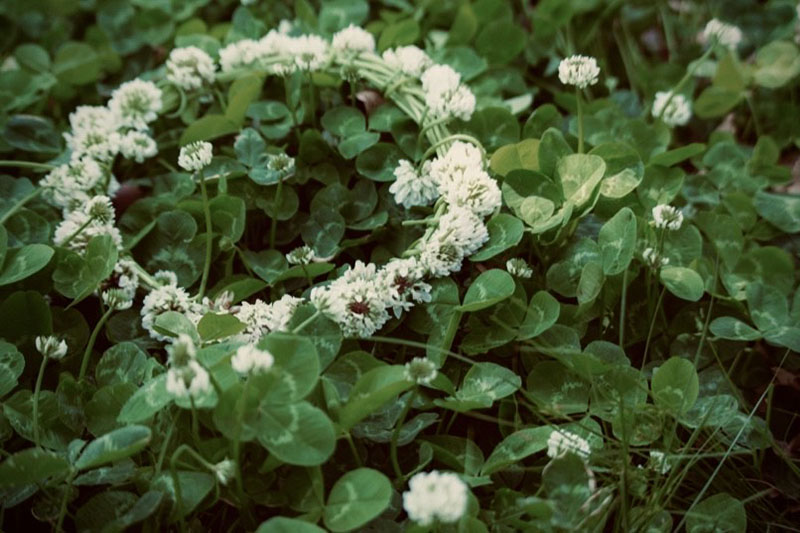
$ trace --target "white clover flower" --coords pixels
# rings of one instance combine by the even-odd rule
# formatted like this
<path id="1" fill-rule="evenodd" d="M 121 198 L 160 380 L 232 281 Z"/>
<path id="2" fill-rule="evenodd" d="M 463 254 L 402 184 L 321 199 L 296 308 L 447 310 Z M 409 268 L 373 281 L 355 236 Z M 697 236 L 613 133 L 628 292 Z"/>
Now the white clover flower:
<path id="1" fill-rule="evenodd" d="M 345 336 L 360 337 L 368 337 L 383 326 L 390 318 L 387 308 L 390 302 L 390 290 L 383 276 L 378 275 L 376 265 L 357 261 L 356 264 L 329 285 L 313 289 L 309 298 L 317 309 L 339 324 Z"/>
<path id="2" fill-rule="evenodd" d="M 465 121 L 470 119 L 475 107 L 475 96 L 466 86 L 460 84 L 460 75 L 448 65 L 434 65 L 426 70 L 421 77 L 425 100 L 429 115 L 435 119 L 454 117 Z"/>
<path id="3" fill-rule="evenodd" d="M 156 143 L 152 137 L 143 131 L 132 130 L 120 137 L 119 147 L 119 151 L 122 156 L 127 159 L 132 159 L 138 163 L 142 163 L 146 159 L 157 155 L 158 151 Z"/>
<path id="4" fill-rule="evenodd" d="M 238 69 L 254 66 L 261 56 L 262 52 L 262 48 L 258 41 L 250 39 L 244 39 L 225 46 L 219 51 L 221 71 L 226 73 Z"/>
<path id="5" fill-rule="evenodd" d="M 101 297 L 104 304 L 111 309 L 118 311 L 131 308 L 133 303 L 132 299 L 127 291 L 120 289 L 111 288 L 102 292 Z"/>
<path id="6" fill-rule="evenodd" d="M 88 200 L 84 207 L 84 213 L 92 219 L 104 224 L 112 223 L 115 219 L 115 212 L 111 200 L 108 196 L 101 195 L 97 195 Z"/>
<path id="7" fill-rule="evenodd" d="M 674 231 L 680 229 L 683 222 L 684 217 L 682 212 L 676 208 L 672 206 L 664 204 L 659 204 L 652 209 L 653 223 L 657 229 L 668 229 Z"/>
<path id="8" fill-rule="evenodd" d="M 571 432 L 560 429 L 552 431 L 549 437 L 547 455 L 552 458 L 559 457 L 567 453 L 572 453 L 577 455 L 583 459 L 587 459 L 591 453 L 591 448 L 587 440 Z"/>
<path id="9" fill-rule="evenodd" d="M 439 197 L 438 182 L 434 180 L 430 173 L 430 162 L 425 162 L 421 173 L 417 173 L 416 169 L 410 161 L 404 159 L 399 161 L 398 165 L 393 172 L 396 179 L 389 188 L 389 192 L 394 195 L 395 202 L 407 208 L 430 205 Z"/>
<path id="10" fill-rule="evenodd" d="M 708 22 L 701 36 L 705 42 L 717 42 L 724 47 L 731 49 L 736 49 L 741 43 L 743 36 L 741 29 L 733 25 L 726 23 L 714 18 Z"/>
<path id="11" fill-rule="evenodd" d="M 669 258 L 660 256 L 656 250 L 651 247 L 647 247 L 643 252 L 643 259 L 646 264 L 651 268 L 656 270 L 663 266 L 667 265 L 669 262 Z"/>
<path id="12" fill-rule="evenodd" d="M 262 350 L 251 344 L 247 344 L 238 348 L 236 353 L 231 359 L 231 364 L 234 371 L 241 375 L 246 375 L 252 373 L 263 373 L 269 371 L 272 367 L 274 363 L 274 357 L 268 350 Z"/>
<path id="13" fill-rule="evenodd" d="M 203 141 L 197 141 L 181 147 L 179 155 L 178 162 L 180 167 L 187 171 L 192 172 L 200 171 L 211 163 L 213 155 L 213 147 L 211 143 Z"/>
<path id="14" fill-rule="evenodd" d="M 600 69 L 595 58 L 587 56 L 577 55 L 573 55 L 561 61 L 558 68 L 559 78 L 562 83 L 566 85 L 573 85 L 580 89 L 583 89 L 598 82 L 598 77 L 600 73 Z"/>
<path id="15" fill-rule="evenodd" d="M 299 69 L 309 71 L 315 71 L 325 67 L 329 60 L 328 45 L 327 41 L 320 37 L 315 35 L 304 35 L 294 39 L 293 48 L 295 59 L 295 63 Z"/>
<path id="16" fill-rule="evenodd" d="M 90 193 L 98 192 L 102 183 L 103 171 L 96 161 L 87 157 L 79 159 L 74 159 L 68 164 L 60 165 L 47 174 L 39 183 L 45 200 L 52 205 L 70 211 L 79 207 L 88 200 Z"/>
<path id="17" fill-rule="evenodd" d="M 533 271 L 524 259 L 518 258 L 512 258 L 507 261 L 506 266 L 507 271 L 513 276 L 526 279 L 532 277 Z"/>
<path id="18" fill-rule="evenodd" d="M 269 169 L 278 173 L 280 177 L 285 178 L 293 174 L 295 170 L 295 159 L 283 153 L 271 155 L 270 156 L 267 162 L 267 166 Z"/>
<path id="19" fill-rule="evenodd" d="M 116 132 L 120 126 L 120 117 L 106 106 L 78 106 L 69 116 L 70 129 L 73 135 L 88 131 L 107 133 Z"/>
<path id="20" fill-rule="evenodd" d="M 332 39 L 331 47 L 335 53 L 341 57 L 346 58 L 354 57 L 363 52 L 375 52 L 375 40 L 372 34 L 365 30 L 357 26 L 350 24 L 349 26 L 341 30 L 335 34 Z"/>
<path id="21" fill-rule="evenodd" d="M 303 303 L 302 299 L 287 294 L 276 301 L 269 304 L 259 299 L 255 300 L 253 303 L 243 302 L 236 313 L 235 317 L 246 325 L 240 337 L 243 341 L 254 343 L 267 333 L 274 331 L 286 331 L 289 323 L 296 309 Z"/>
<path id="22" fill-rule="evenodd" d="M 68 213 L 55 229 L 53 241 L 56 246 L 65 246 L 80 253 L 84 251 L 90 240 L 95 236 L 106 235 L 110 236 L 118 250 L 122 250 L 122 237 L 120 231 L 111 223 L 105 223 L 89 216 L 82 210 L 76 210 Z"/>
<path id="23" fill-rule="evenodd" d="M 55 360 L 60 360 L 65 356 L 68 350 L 68 347 L 65 340 L 57 338 L 58 337 L 50 335 L 48 336 L 37 336 L 35 339 L 35 346 L 37 350 L 43 357 Z"/>
<path id="24" fill-rule="evenodd" d="M 303 245 L 294 249 L 285 255 L 288 263 L 294 265 L 306 265 L 312 262 L 316 256 L 314 250 L 307 245 Z"/>
<path id="25" fill-rule="evenodd" d="M 278 30 L 271 30 L 263 37 L 258 41 L 259 49 L 259 55 L 258 60 L 264 62 L 263 66 L 279 76 L 287 76 L 296 71 L 297 67 L 294 57 L 294 50 L 295 38 L 290 36 L 279 28 Z"/>
<path id="26" fill-rule="evenodd" d="M 445 180 L 454 179 L 463 174 L 469 169 L 484 169 L 483 155 L 480 149 L 473 144 L 460 141 L 456 141 L 450 147 L 444 156 L 436 158 L 430 162 L 429 172 L 434 181 L 438 184 Z"/>
<path id="27" fill-rule="evenodd" d="M 691 118 L 692 114 L 691 102 L 682 94 L 678 94 L 672 95 L 672 91 L 660 91 L 656 93 L 652 109 L 652 116 L 655 118 L 661 118 L 665 124 L 672 127 L 678 125 L 682 126 L 687 124 Z"/>
<path id="28" fill-rule="evenodd" d="M 416 46 L 410 45 L 387 50 L 383 52 L 382 58 L 390 68 L 416 78 L 420 77 L 422 73 L 433 65 L 431 58 L 422 50 Z"/>
<path id="29" fill-rule="evenodd" d="M 460 269 L 463 258 L 477 251 L 488 239 L 488 230 L 480 218 L 468 209 L 457 207 L 452 207 L 440 218 L 438 227 L 426 242 L 419 258 L 421 264 L 427 273 L 433 276 L 443 276 Z"/>
<path id="30" fill-rule="evenodd" d="M 406 380 L 423 385 L 428 385 L 438 376 L 438 371 L 434 363 L 425 357 L 416 357 L 404 365 L 404 376 Z"/>
<path id="31" fill-rule="evenodd" d="M 193 46 L 172 49 L 166 64 L 166 78 L 177 86 L 188 91 L 199 89 L 205 83 L 212 83 L 215 78 L 215 64 L 210 55 L 200 48 Z"/>
<path id="32" fill-rule="evenodd" d="M 464 207 L 481 216 L 488 215 L 500 207 L 502 200 L 502 194 L 496 181 L 490 177 L 486 171 L 479 167 L 471 167 L 460 173 L 451 173 L 443 176 L 439 184 L 439 191 L 449 205 Z"/>
<path id="33" fill-rule="evenodd" d="M 422 526 L 428 526 L 437 521 L 444 523 L 455 523 L 464 515 L 467 507 L 468 493 L 467 485 L 455 473 L 433 471 L 429 472 L 421 472 L 412 477 L 409 482 L 409 490 L 403 493 L 403 506 L 410 519 Z"/>
<path id="34" fill-rule="evenodd" d="M 162 92 L 153 82 L 136 79 L 125 83 L 114 91 L 108 104 L 109 109 L 117 116 L 122 126 L 140 130 L 147 129 L 147 124 L 154 121 L 162 109 Z"/>
<path id="35" fill-rule="evenodd" d="M 672 467 L 672 463 L 668 459 L 666 455 L 663 451 L 655 450 L 650 450 L 649 457 L 648 466 L 656 472 L 662 475 L 668 474 Z"/>
<path id="36" fill-rule="evenodd" d="M 225 459 L 213 465 L 213 473 L 220 484 L 226 485 L 235 477 L 236 465 L 234 461 L 226 457 Z"/>
<path id="37" fill-rule="evenodd" d="M 191 397 L 195 399 L 201 397 L 210 392 L 211 388 L 209 374 L 197 361 L 192 360 L 183 366 L 173 366 L 167 371 L 166 389 L 168 393 L 177 398 L 187 398 Z"/>
<path id="38" fill-rule="evenodd" d="M 161 342 L 170 339 L 155 330 L 154 325 L 157 317 L 168 311 L 175 311 L 184 315 L 193 323 L 198 323 L 204 311 L 201 304 L 192 300 L 187 291 L 173 283 L 169 283 L 150 291 L 144 298 L 141 313 L 143 328 L 148 331 L 151 337 Z"/>
<path id="39" fill-rule="evenodd" d="M 110 277 L 102 282 L 100 286 L 101 291 L 106 291 L 112 289 L 118 290 L 123 292 L 126 299 L 132 301 L 139 286 L 139 276 L 136 268 L 137 266 L 134 260 L 123 257 L 118 260 Z"/>
<path id="40" fill-rule="evenodd" d="M 86 129 L 71 133 L 64 133 L 68 148 L 73 152 L 71 156 L 73 160 L 87 157 L 95 160 L 99 162 L 108 163 L 119 153 L 121 146 L 121 135 L 115 131 L 109 132 L 101 130 L 94 130 Z"/>
<path id="41" fill-rule="evenodd" d="M 387 291 L 386 306 L 391 308 L 398 319 L 403 311 L 408 311 L 416 303 L 425 303 L 431 301 L 431 286 L 423 281 L 425 270 L 417 257 L 401 259 L 392 259 L 378 272 L 383 278 L 381 285 L 387 286 Z"/>
<path id="42" fill-rule="evenodd" d="M 177 275 L 175 272 L 167 270 L 160 270 L 153 274 L 153 278 L 162 285 L 178 285 L 178 280 Z"/>

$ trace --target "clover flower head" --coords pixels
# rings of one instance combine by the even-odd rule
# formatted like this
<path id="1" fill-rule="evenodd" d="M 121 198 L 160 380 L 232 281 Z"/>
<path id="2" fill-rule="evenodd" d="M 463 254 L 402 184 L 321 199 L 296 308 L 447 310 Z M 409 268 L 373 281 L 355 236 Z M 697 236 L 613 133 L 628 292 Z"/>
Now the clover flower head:
<path id="1" fill-rule="evenodd" d="M 435 364 L 427 358 L 423 357 L 416 357 L 404 365 L 404 376 L 406 380 L 419 384 L 428 385 L 435 379 L 438 374 Z"/>
<path id="2" fill-rule="evenodd" d="M 40 181 L 39 185 L 43 190 L 43 197 L 50 204 L 70 211 L 79 207 L 87 201 L 91 194 L 100 191 L 102 182 L 103 172 L 98 163 L 89 157 L 74 158 L 67 164 L 60 165 L 51 171 Z"/>
<path id="3" fill-rule="evenodd" d="M 162 91 L 152 82 L 139 79 L 135 79 L 124 83 L 114 91 L 108 104 L 109 109 L 118 117 L 121 126 L 142 130 L 147 129 L 147 125 L 155 120 L 162 109 Z"/>
<path id="4" fill-rule="evenodd" d="M 429 68 L 434 64 L 431 58 L 421 49 L 414 45 L 410 45 L 387 50 L 383 52 L 382 57 L 389 67 L 411 77 L 418 78 Z"/>
<path id="5" fill-rule="evenodd" d="M 425 303 L 430 301 L 432 287 L 427 283 L 423 281 L 425 270 L 417 257 L 413 257 L 407 258 L 394 258 L 382 267 L 379 273 L 383 279 L 380 285 L 386 287 L 386 306 L 391 308 L 398 319 L 403 311 L 407 311 L 416 303 Z"/>
<path id="6" fill-rule="evenodd" d="M 65 217 L 56 227 L 53 238 L 54 245 L 67 247 L 82 254 L 93 237 L 105 235 L 109 236 L 118 250 L 122 249 L 122 237 L 119 230 L 111 220 L 104 222 L 100 219 L 96 219 L 88 215 L 84 209 L 77 209 L 67 213 Z"/>
<path id="7" fill-rule="evenodd" d="M 129 292 L 122 289 L 111 288 L 102 292 L 101 297 L 104 304 L 111 309 L 118 311 L 128 309 L 132 306 L 133 303 L 132 298 Z"/>
<path id="8" fill-rule="evenodd" d="M 263 373 L 269 371 L 272 367 L 274 363 L 274 357 L 268 350 L 262 350 L 251 344 L 247 344 L 238 348 L 231 360 L 231 364 L 234 371 L 241 375 L 247 375 L 251 373 Z"/>
<path id="9" fill-rule="evenodd" d="M 177 286 L 177 277 L 174 283 L 167 283 L 150 291 L 144 298 L 141 313 L 143 328 L 148 331 L 151 337 L 160 341 L 166 341 L 170 339 L 157 331 L 154 326 L 157 317 L 168 311 L 173 311 L 183 314 L 193 323 L 198 323 L 204 311 L 203 306 L 193 300 L 184 288 Z M 163 275 L 158 277 L 154 276 L 159 281 L 163 279 Z"/>
<path id="10" fill-rule="evenodd" d="M 286 331 L 289 323 L 296 310 L 304 300 L 287 294 L 276 301 L 269 304 L 259 299 L 252 302 L 242 302 L 235 315 L 237 319 L 245 324 L 245 328 L 239 337 L 246 342 L 255 343 L 265 334 L 275 331 Z"/>
<path id="11" fill-rule="evenodd" d="M 108 196 L 98 195 L 89 199 L 84 208 L 85 214 L 92 219 L 104 224 L 114 223 L 115 213 L 111 200 Z"/>
<path id="12" fill-rule="evenodd" d="M 225 459 L 213 465 L 213 472 L 216 478 L 221 485 L 226 485 L 235 477 L 236 465 L 234 461 L 226 457 Z"/>
<path id="13" fill-rule="evenodd" d="M 520 258 L 512 258 L 507 261 L 506 266 L 507 271 L 513 276 L 526 279 L 532 277 L 533 271 L 524 259 Z"/>
<path id="14" fill-rule="evenodd" d="M 331 46 L 334 52 L 345 58 L 355 56 L 363 52 L 374 52 L 375 48 L 375 40 L 372 34 L 365 30 L 357 26 L 352 24 L 333 35 Z"/>
<path id="15" fill-rule="evenodd" d="M 440 472 L 435 470 L 430 472 L 421 472 L 412 477 L 409 482 L 409 490 L 403 493 L 403 507 L 411 520 L 422 526 L 428 526 L 437 521 L 444 523 L 455 523 L 465 514 L 468 497 L 468 488 L 458 475 L 448 472 Z"/>
<path id="16" fill-rule="evenodd" d="M 394 195 L 395 202 L 407 208 L 418 206 L 424 206 L 432 204 L 439 196 L 439 183 L 430 175 L 430 161 L 423 165 L 422 172 L 418 173 L 415 167 L 410 161 L 404 159 L 399 161 L 398 165 L 393 172 L 395 179 L 388 191 Z"/>
<path id="17" fill-rule="evenodd" d="M 304 35 L 294 39 L 294 44 L 293 48 L 296 64 L 299 69 L 309 71 L 315 71 L 324 67 L 329 61 L 328 43 L 321 37 L 314 35 Z"/>
<path id="18" fill-rule="evenodd" d="M 303 245 L 294 249 L 285 255 L 288 263 L 294 265 L 305 265 L 311 263 L 316 257 L 313 249 L 307 245 Z"/>
<path id="19" fill-rule="evenodd" d="M 663 266 L 667 265 L 669 262 L 669 258 L 661 256 L 654 248 L 648 246 L 643 252 L 643 259 L 646 264 L 652 269 L 657 270 Z"/>
<path id="20" fill-rule="evenodd" d="M 577 455 L 583 459 L 587 459 L 591 453 L 591 448 L 587 440 L 574 433 L 562 429 L 558 429 L 551 432 L 547 443 L 548 445 L 547 455 L 552 458 L 560 457 L 567 453 L 572 453 Z"/>
<path id="21" fill-rule="evenodd" d="M 670 91 L 658 91 L 655 96 L 652 108 L 652 116 L 655 118 L 661 118 L 665 124 L 672 127 L 686 125 L 692 117 L 692 112 L 691 103 L 683 94 L 674 94 Z"/>
<path id="22" fill-rule="evenodd" d="M 244 39 L 229 44 L 219 50 L 219 59 L 221 71 L 225 73 L 242 68 L 254 66 L 261 58 L 263 51 L 263 46 L 257 41 L 250 39 Z"/>
<path id="23" fill-rule="evenodd" d="M 213 156 L 213 148 L 211 143 L 203 141 L 196 141 L 182 147 L 179 154 L 178 163 L 180 167 L 189 172 L 195 172 L 201 170 L 210 164 Z"/>
<path id="24" fill-rule="evenodd" d="M 210 55 L 203 50 L 195 46 L 189 46 L 173 49 L 166 63 L 166 78 L 177 86 L 188 91 L 198 89 L 206 83 L 214 82 L 216 65 Z"/>
<path id="25" fill-rule="evenodd" d="M 68 350 L 68 346 L 64 340 L 52 335 L 47 336 L 37 336 L 35 339 L 35 346 L 37 350 L 43 357 L 55 360 L 60 360 L 65 356 Z"/>
<path id="26" fill-rule="evenodd" d="M 659 204 L 652 209 L 653 223 L 657 229 L 666 229 L 674 231 L 680 229 L 684 218 L 683 213 L 675 207 L 665 204 Z"/>
<path id="27" fill-rule="evenodd" d="M 120 137 L 119 151 L 124 158 L 133 160 L 141 164 L 145 159 L 155 156 L 158 152 L 156 143 L 152 137 L 143 131 L 132 130 Z"/>
<path id="28" fill-rule="evenodd" d="M 743 33 L 739 27 L 723 22 L 715 18 L 709 21 L 705 27 L 702 34 L 703 40 L 707 42 L 713 42 L 715 41 L 725 48 L 736 49 L 740 44 L 743 38 Z"/>
<path id="29" fill-rule="evenodd" d="M 461 84 L 460 75 L 451 67 L 447 65 L 435 65 L 430 67 L 422 74 L 421 79 L 428 113 L 435 118 L 443 118 L 454 117 L 465 121 L 470 119 L 475 107 L 476 102 L 474 94 L 466 86 Z"/>
<path id="30" fill-rule="evenodd" d="M 595 58 L 593 57 L 578 55 L 573 55 L 562 60 L 559 65 L 558 70 L 559 80 L 566 85 L 573 85 L 580 89 L 596 84 L 600 73 L 600 69 Z"/>
<path id="31" fill-rule="evenodd" d="M 166 386 L 166 391 L 176 398 L 187 398 L 191 397 L 196 399 L 210 392 L 211 388 L 209 373 L 195 360 L 190 360 L 186 365 L 180 366 L 171 366 L 167 373 Z"/>

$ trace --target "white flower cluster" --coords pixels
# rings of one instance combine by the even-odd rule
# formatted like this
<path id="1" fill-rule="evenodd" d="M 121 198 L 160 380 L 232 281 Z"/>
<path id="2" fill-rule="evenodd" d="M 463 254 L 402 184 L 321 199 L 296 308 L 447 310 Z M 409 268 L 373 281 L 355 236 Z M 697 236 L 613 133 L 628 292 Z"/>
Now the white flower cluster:
<path id="1" fill-rule="evenodd" d="M 673 94 L 672 91 L 658 91 L 655 96 L 652 108 L 652 116 L 655 118 L 661 118 L 666 125 L 671 126 L 682 126 L 687 124 L 691 118 L 692 114 L 691 102 L 682 94 Z"/>
<path id="2" fill-rule="evenodd" d="M 213 155 L 213 147 L 211 143 L 204 141 L 197 141 L 181 147 L 179 154 L 178 163 L 180 167 L 187 171 L 192 172 L 200 171 L 211 163 Z"/>
<path id="3" fill-rule="evenodd" d="M 163 335 L 154 328 L 156 319 L 162 314 L 169 311 L 173 311 L 183 314 L 193 323 L 197 325 L 205 310 L 203 305 L 193 300 L 185 289 L 177 285 L 177 279 L 173 272 L 162 271 L 153 276 L 159 281 L 163 280 L 163 285 L 152 290 L 145 296 L 141 311 L 142 325 L 152 338 L 162 341 L 166 341 L 170 338 Z"/>
<path id="4" fill-rule="evenodd" d="M 390 193 L 394 195 L 395 201 L 406 208 L 430 205 L 439 197 L 438 183 L 430 176 L 430 162 L 425 162 L 419 174 L 411 162 L 405 159 L 400 161 L 393 173 L 396 179 L 389 188 Z"/>
<path id="5" fill-rule="evenodd" d="M 331 56 L 329 43 L 321 37 L 314 35 L 306 35 L 295 37 L 286 34 L 280 31 L 272 30 L 259 40 L 245 39 L 232 43 L 220 50 L 220 65 L 222 72 L 229 72 L 244 68 L 259 68 L 278 75 L 287 75 L 297 70 L 314 71 L 322 69 L 330 63 Z M 350 39 L 340 39 L 340 45 L 357 45 L 352 40 L 352 35 Z"/>
<path id="6" fill-rule="evenodd" d="M 591 453 L 591 448 L 587 440 L 574 433 L 560 429 L 556 429 L 549 435 L 547 455 L 552 458 L 559 457 L 567 453 L 573 453 L 584 459 L 588 458 Z"/>
<path id="7" fill-rule="evenodd" d="M 290 295 L 285 295 L 278 300 L 269 304 L 259 299 L 252 303 L 243 302 L 235 313 L 236 318 L 245 324 L 245 328 L 239 338 L 247 342 L 254 343 L 267 333 L 275 331 L 286 331 L 289 323 L 297 307 L 303 303 L 303 299 L 294 297 Z"/>
<path id="8" fill-rule="evenodd" d="M 51 336 L 37 336 L 35 339 L 35 346 L 37 350 L 43 357 L 55 360 L 60 360 L 65 356 L 68 350 L 68 347 L 65 341 L 55 336 L 49 335 Z"/>
<path id="9" fill-rule="evenodd" d="M 64 214 L 76 209 L 88 201 L 90 197 L 102 193 L 104 186 L 104 174 L 99 164 L 88 156 L 74 158 L 69 163 L 60 165 L 47 174 L 41 181 L 39 186 L 43 188 L 43 196 L 48 203 L 64 210 Z"/>
<path id="10" fill-rule="evenodd" d="M 743 36 L 741 29 L 736 26 L 726 23 L 714 18 L 708 22 L 703 31 L 702 38 L 704 42 L 717 42 L 722 46 L 731 49 L 736 49 L 741 43 Z"/>
<path id="11" fill-rule="evenodd" d="M 236 476 L 236 463 L 232 460 L 226 457 L 225 459 L 213 465 L 213 473 L 220 484 L 226 485 Z"/>
<path id="12" fill-rule="evenodd" d="M 192 339 L 187 334 L 180 334 L 167 349 L 170 355 L 166 383 L 166 391 L 176 398 L 190 398 L 197 399 L 208 393 L 211 389 L 209 373 L 196 359 L 196 348 Z"/>
<path id="13" fill-rule="evenodd" d="M 659 204 L 652 209 L 653 223 L 656 228 L 661 229 L 667 229 L 673 231 L 680 229 L 684 218 L 683 213 L 675 207 L 665 204 Z"/>
<path id="14" fill-rule="evenodd" d="M 356 56 L 363 52 L 374 52 L 375 48 L 375 40 L 371 33 L 352 24 L 338 32 L 332 37 L 331 47 L 334 53 L 342 59 L 348 59 Z"/>
<path id="15" fill-rule="evenodd" d="M 304 245 L 294 249 L 287 254 L 286 257 L 287 262 L 292 265 L 306 265 L 312 262 L 317 257 L 314 251 L 311 247 Z"/>
<path id="16" fill-rule="evenodd" d="M 468 498 L 468 490 L 466 485 L 456 473 L 434 471 L 428 472 L 421 472 L 412 477 L 409 482 L 409 490 L 403 493 L 403 506 L 410 519 L 422 526 L 428 526 L 437 521 L 444 523 L 455 523 L 465 514 Z"/>
<path id="17" fill-rule="evenodd" d="M 386 50 L 382 55 L 383 59 L 390 68 L 411 77 L 418 78 L 429 68 L 434 64 L 431 58 L 421 49 L 413 45 L 409 45 Z"/>
<path id="18" fill-rule="evenodd" d="M 430 384 L 437 376 L 438 372 L 434 363 L 427 358 L 421 357 L 416 357 L 404 365 L 404 376 L 406 380 L 419 384 L 426 385 Z"/>
<path id="19" fill-rule="evenodd" d="M 573 85 L 580 89 L 583 89 L 590 85 L 596 84 L 600 73 L 600 69 L 595 58 L 587 56 L 577 55 L 573 55 L 562 60 L 559 65 L 558 70 L 559 80 L 566 85 Z"/>
<path id="20" fill-rule="evenodd" d="M 108 197 L 99 195 L 91 198 L 81 207 L 68 212 L 55 229 L 53 241 L 56 246 L 63 246 L 82 253 L 91 239 L 96 236 L 109 235 L 118 249 L 122 249 L 122 237 L 120 231 L 114 224 L 114 209 Z"/>
<path id="21" fill-rule="evenodd" d="M 255 346 L 251 344 L 247 344 L 238 348 L 231 360 L 231 364 L 234 371 L 243 376 L 252 373 L 263 373 L 269 371 L 272 367 L 274 363 L 274 356 L 268 351 L 259 349 Z"/>
<path id="22" fill-rule="evenodd" d="M 533 270 L 524 259 L 518 258 L 512 258 L 507 261 L 506 266 L 507 271 L 513 276 L 526 279 L 531 278 L 533 274 Z"/>
<path id="23" fill-rule="evenodd" d="M 651 247 L 647 247 L 643 252 L 643 259 L 646 264 L 652 269 L 657 270 L 663 266 L 667 265 L 669 262 L 669 258 L 661 256 L 658 251 Z"/>
<path id="24" fill-rule="evenodd" d="M 210 55 L 200 48 L 193 46 L 172 49 L 166 64 L 166 78 L 175 85 L 187 91 L 198 89 L 207 83 L 212 83 L 215 78 L 216 65 Z"/>
<path id="25" fill-rule="evenodd" d="M 162 109 L 162 92 L 153 82 L 137 79 L 124 83 L 112 93 L 108 107 L 118 120 L 121 126 L 138 130 L 146 130 L 149 124 L 155 120 Z"/>
<path id="26" fill-rule="evenodd" d="M 461 77 L 453 68 L 447 65 L 435 65 L 428 68 L 421 76 L 421 80 L 429 116 L 435 119 L 439 119 L 451 117 L 458 118 L 465 121 L 469 120 L 475 108 L 476 103 L 475 96 L 467 86 L 461 83 Z"/>

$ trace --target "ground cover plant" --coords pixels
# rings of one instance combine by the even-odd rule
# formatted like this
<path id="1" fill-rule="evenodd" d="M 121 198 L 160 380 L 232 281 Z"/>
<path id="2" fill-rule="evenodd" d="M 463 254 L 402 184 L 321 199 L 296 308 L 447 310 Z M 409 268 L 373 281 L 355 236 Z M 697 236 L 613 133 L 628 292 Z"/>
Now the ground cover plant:
<path id="1" fill-rule="evenodd" d="M 0 106 L 0 524 L 8 531 L 419 531 L 681 531 L 694 532 L 796 531 L 800 499 L 798 404 L 800 397 L 800 239 L 799 9 L 792 1 L 438 1 L 41 1 L 2 4 Z"/>

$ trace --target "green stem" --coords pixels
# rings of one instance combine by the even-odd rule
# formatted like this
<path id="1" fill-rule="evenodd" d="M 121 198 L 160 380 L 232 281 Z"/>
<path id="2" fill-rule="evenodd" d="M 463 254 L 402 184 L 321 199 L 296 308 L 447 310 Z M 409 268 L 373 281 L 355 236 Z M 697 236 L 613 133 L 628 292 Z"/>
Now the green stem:
<path id="1" fill-rule="evenodd" d="M 652 316 L 649 328 L 644 351 L 641 365 L 641 369 L 644 369 L 646 362 L 651 341 L 655 325 L 656 320 L 658 316 L 660 307 L 664 296 L 666 291 L 666 286 L 664 286 L 660 292 L 656 305 L 654 312 L 652 312 Z"/>
<path id="2" fill-rule="evenodd" d="M 694 358 L 694 365 L 697 367 L 702 350 L 707 334 L 713 310 L 713 307 L 715 299 L 714 292 L 711 292 L 709 306 L 707 310 L 707 314 L 699 343 Z M 713 279 L 712 291 L 716 291 L 719 262 L 719 254 L 717 254 L 715 262 L 714 276 Z"/>
<path id="3" fill-rule="evenodd" d="M 274 249 L 275 245 L 277 225 L 277 214 L 281 201 L 283 181 L 283 176 L 281 176 L 278 182 L 273 203 L 270 231 L 270 249 Z"/>
<path id="4" fill-rule="evenodd" d="M 33 429 L 34 443 L 37 448 L 41 448 L 38 411 L 39 403 L 39 398 L 44 375 L 45 369 L 48 359 L 46 356 L 42 356 L 43 358 L 39 371 L 34 391 L 32 408 L 33 424 Z"/>
<path id="5" fill-rule="evenodd" d="M 662 119 L 664 113 L 675 95 L 679 93 L 691 78 L 701 63 L 710 56 L 713 50 L 713 46 L 710 46 L 702 56 L 696 60 L 670 92 L 669 96 L 658 116 L 659 119 Z"/>
<path id="6" fill-rule="evenodd" d="M 213 238 L 211 216 L 207 188 L 204 180 L 202 170 L 198 173 L 200 180 L 201 191 L 206 230 L 206 245 L 204 266 L 198 296 L 198 301 L 202 300 L 205 292 L 209 277 L 213 244 Z"/>
<path id="7" fill-rule="evenodd" d="M 425 152 L 420 160 L 422 164 L 439 148 L 447 143 L 459 140 L 463 140 L 471 143 L 480 149 L 483 154 L 485 154 L 485 150 L 481 142 L 473 136 L 465 134 L 452 134 L 436 142 L 430 147 Z"/>
<path id="8" fill-rule="evenodd" d="M 236 468 L 235 474 L 237 491 L 242 505 L 246 498 L 243 483 L 241 463 L 240 453 L 242 428 L 243 429 L 245 409 L 248 401 L 249 377 L 244 383 L 240 402 L 237 406 L 237 434 L 233 442 L 232 453 Z"/>
<path id="9" fill-rule="evenodd" d="M 578 153 L 582 154 L 584 151 L 584 139 L 583 118 L 583 114 L 582 97 L 580 91 L 577 87 L 575 90 L 577 110 L 578 128 Z"/>
<path id="10" fill-rule="evenodd" d="M 91 217 L 87 220 L 72 233 L 66 240 L 62 242 L 61 247 L 67 247 L 83 230 L 90 225 L 93 219 Z"/>
<path id="11" fill-rule="evenodd" d="M 2 225 L 8 220 L 30 201 L 34 199 L 40 195 L 45 188 L 37 187 L 30 193 L 22 198 L 9 210 L 0 218 L 0 225 Z"/>
<path id="12" fill-rule="evenodd" d="M 64 519 L 67 513 L 67 505 L 69 496 L 71 492 L 71 485 L 74 478 L 77 473 L 77 471 L 71 472 L 66 481 L 67 486 L 63 497 L 60 504 L 59 510 L 59 514 L 55 528 L 55 531 L 58 533 L 63 531 L 63 525 Z"/>
<path id="13" fill-rule="evenodd" d="M 93 330 L 84 352 L 80 368 L 78 380 L 79 382 L 83 380 L 87 370 L 90 357 L 98 335 L 105 323 L 114 311 L 113 308 L 109 308 L 102 316 Z"/>
<path id="14" fill-rule="evenodd" d="M 345 435 L 345 439 L 348 443 L 354 458 L 358 467 L 362 467 L 363 463 L 351 435 L 348 431 Z"/>
<path id="15" fill-rule="evenodd" d="M 292 330 L 291 334 L 296 334 L 300 332 L 311 323 L 320 315 L 321 315 L 321 311 L 315 310 L 314 314 L 313 314 L 308 318 Z"/>
<path id="16" fill-rule="evenodd" d="M 163 464 L 166 454 L 175 426 L 177 422 L 177 416 L 173 416 L 172 421 L 170 425 L 161 448 L 155 468 L 155 473 L 156 477 L 161 472 Z"/>
<path id="17" fill-rule="evenodd" d="M 27 161 L 0 160 L 0 167 L 8 167 L 29 168 L 43 170 L 52 170 L 56 168 L 56 166 L 44 163 L 40 163 Z"/>
<path id="18" fill-rule="evenodd" d="M 397 483 L 401 485 L 404 481 L 404 476 L 399 465 L 397 450 L 398 441 L 401 429 L 417 395 L 417 390 L 415 387 L 411 392 L 399 417 L 392 434 L 390 446 L 390 455 L 391 461 L 395 474 Z"/>
<path id="19" fill-rule="evenodd" d="M 628 280 L 628 269 L 626 268 L 623 274 L 622 283 L 622 288 L 620 308 L 619 327 L 619 346 L 623 351 L 625 348 L 624 339 L 627 292 Z"/>

